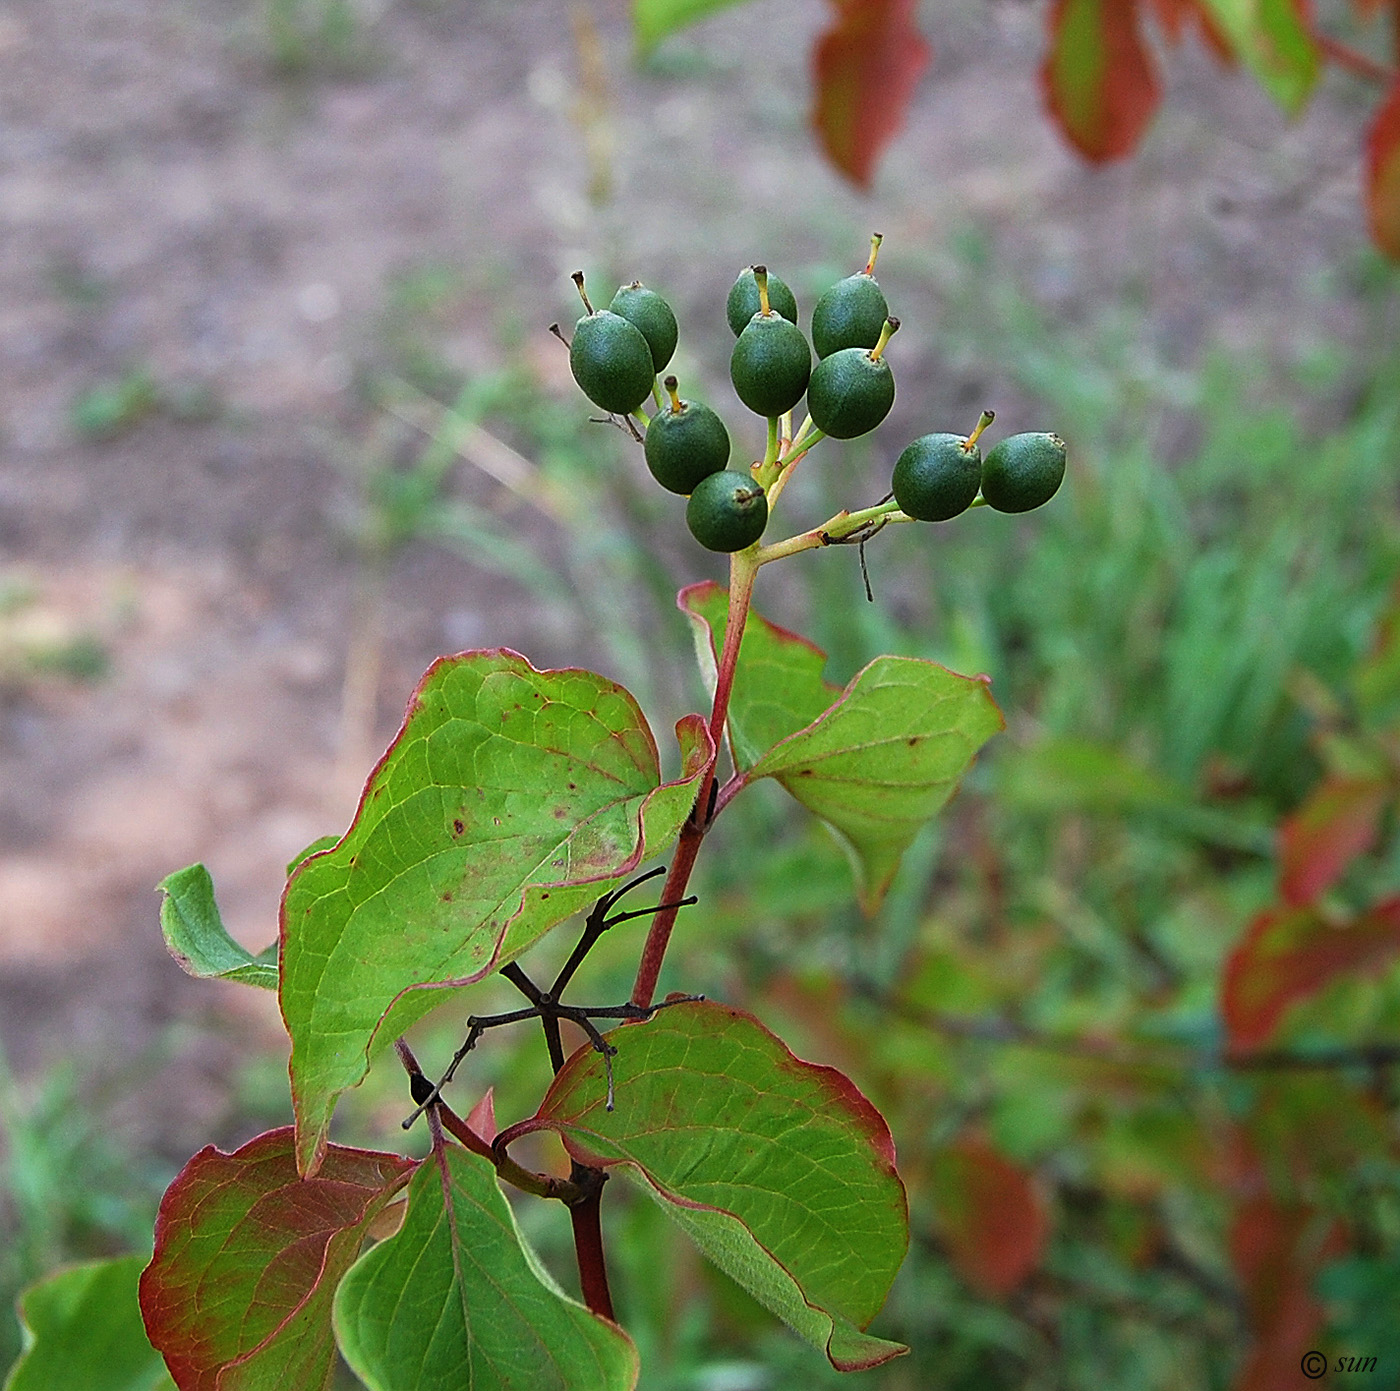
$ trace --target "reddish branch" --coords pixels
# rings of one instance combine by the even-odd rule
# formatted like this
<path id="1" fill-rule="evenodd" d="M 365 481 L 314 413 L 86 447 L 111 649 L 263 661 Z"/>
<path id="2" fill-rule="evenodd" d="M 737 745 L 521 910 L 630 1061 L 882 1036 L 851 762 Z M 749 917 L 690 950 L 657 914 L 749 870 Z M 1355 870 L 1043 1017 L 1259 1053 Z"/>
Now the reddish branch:
<path id="1" fill-rule="evenodd" d="M 1388 87 L 1396 75 L 1395 70 L 1342 42 L 1320 33 L 1314 33 L 1313 37 L 1320 51 L 1339 66 L 1364 79 Z"/>
<path id="2" fill-rule="evenodd" d="M 716 686 L 708 728 L 713 746 L 713 760 L 702 781 L 694 807 L 680 834 L 674 858 L 662 894 L 663 904 L 677 904 L 683 898 L 698 852 L 717 807 L 717 764 L 724 733 L 742 636 L 747 619 L 758 565 L 738 554 L 732 558 L 728 609 L 724 641 L 717 669 Z M 631 999 L 634 1005 L 648 1007 L 652 1002 L 678 909 L 673 906 L 656 913 L 645 942 Z M 730 797 L 736 788 L 727 788 Z"/>

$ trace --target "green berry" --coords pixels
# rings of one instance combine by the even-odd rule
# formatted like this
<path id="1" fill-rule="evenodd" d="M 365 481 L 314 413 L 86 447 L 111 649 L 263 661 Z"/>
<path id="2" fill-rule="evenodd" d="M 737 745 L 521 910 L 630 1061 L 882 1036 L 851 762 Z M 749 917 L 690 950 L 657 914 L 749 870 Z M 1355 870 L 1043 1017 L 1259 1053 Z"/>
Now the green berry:
<path id="1" fill-rule="evenodd" d="M 634 281 L 629 285 L 620 287 L 611 301 L 610 310 L 634 324 L 646 339 L 651 352 L 655 374 L 659 374 L 669 363 L 674 353 L 678 337 L 678 325 L 670 306 L 659 294 L 647 288 L 638 281 Z"/>
<path id="2" fill-rule="evenodd" d="M 1015 513 L 1031 510 L 1044 504 L 1056 493 L 1064 476 L 1066 461 L 1066 448 L 1062 439 L 1053 433 L 1029 432 L 1006 437 L 988 453 L 983 463 L 981 491 L 986 504 L 1002 512 Z"/>
<path id="3" fill-rule="evenodd" d="M 811 326 L 812 343 L 819 357 L 824 359 L 837 352 L 849 348 L 874 348 L 889 314 L 886 299 L 874 278 L 867 273 L 859 273 L 839 281 L 824 292 L 814 307 Z"/>
<path id="4" fill-rule="evenodd" d="M 822 359 L 813 372 L 807 389 L 807 407 L 814 423 L 827 436 L 838 439 L 850 439 L 867 433 L 879 425 L 891 409 L 895 396 L 895 384 L 891 369 L 882 356 L 876 357 L 872 349 L 852 347 L 842 349 Z"/>
<path id="5" fill-rule="evenodd" d="M 777 417 L 792 409 L 806 390 L 811 371 L 811 353 L 805 338 L 795 324 L 775 312 L 755 314 L 738 338 L 731 356 L 731 378 L 736 392 L 745 406 L 761 416 Z"/>
<path id="6" fill-rule="evenodd" d="M 726 305 L 727 320 L 734 335 L 738 337 L 761 307 L 760 296 L 753 267 L 746 267 L 740 274 L 729 292 Z M 767 282 L 770 305 L 781 316 L 793 324 L 797 324 L 798 310 L 794 295 L 787 285 L 776 275 L 768 273 Z"/>
<path id="7" fill-rule="evenodd" d="M 687 504 L 686 520 L 692 534 L 706 549 L 728 553 L 745 549 L 760 538 L 767 524 L 768 508 L 764 490 L 747 474 L 725 470 L 708 475 L 697 484 Z"/>
<path id="8" fill-rule="evenodd" d="M 909 516 L 926 521 L 948 520 L 964 512 L 975 499 L 983 480 L 983 465 L 979 450 L 966 436 L 947 433 L 932 433 L 917 439 L 902 451 L 895 465 L 892 487 L 897 505 Z"/>
<path id="9" fill-rule="evenodd" d="M 630 413 L 650 394 L 655 376 L 651 348 L 641 331 L 625 318 L 608 310 L 599 310 L 578 319 L 570 347 L 570 366 L 576 381 L 589 399 L 605 411 L 624 415 Z"/>
<path id="10" fill-rule="evenodd" d="M 712 409 L 700 403 L 681 400 L 676 394 L 676 377 L 666 377 L 665 385 L 671 396 L 671 404 L 653 415 L 646 431 L 644 445 L 645 460 L 652 474 L 664 488 L 682 495 L 691 494 L 702 479 L 725 469 L 730 455 L 730 439 L 722 420 Z"/>

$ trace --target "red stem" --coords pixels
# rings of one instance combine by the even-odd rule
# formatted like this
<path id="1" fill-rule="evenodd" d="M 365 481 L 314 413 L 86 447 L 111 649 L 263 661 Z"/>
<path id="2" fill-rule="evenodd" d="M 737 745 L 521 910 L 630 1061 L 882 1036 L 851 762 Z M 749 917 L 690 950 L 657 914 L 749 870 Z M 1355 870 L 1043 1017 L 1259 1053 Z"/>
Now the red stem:
<path id="1" fill-rule="evenodd" d="M 1395 78 L 1395 70 L 1338 40 L 1319 33 L 1314 33 L 1314 38 L 1319 48 L 1331 61 L 1364 79 L 1387 85 Z"/>
<path id="2" fill-rule="evenodd" d="M 599 1170 L 575 1164 L 572 1179 L 585 1189 L 585 1196 L 569 1206 L 581 1286 L 584 1301 L 590 1311 L 613 1322 L 617 1322 L 611 1298 L 604 1256 L 600 1219 L 601 1197 L 606 1174 Z"/>
<path id="3" fill-rule="evenodd" d="M 683 898 L 699 849 L 710 823 L 710 798 L 716 782 L 716 767 L 724 731 L 743 631 L 745 626 L 758 567 L 747 555 L 735 555 L 731 560 L 729 600 L 725 636 L 719 661 L 709 729 L 715 752 L 714 759 L 701 783 L 694 809 L 682 829 L 660 901 L 677 904 Z M 652 1003 L 664 958 L 679 908 L 675 906 L 656 913 L 644 946 L 631 998 L 632 1003 L 646 1009 Z"/>

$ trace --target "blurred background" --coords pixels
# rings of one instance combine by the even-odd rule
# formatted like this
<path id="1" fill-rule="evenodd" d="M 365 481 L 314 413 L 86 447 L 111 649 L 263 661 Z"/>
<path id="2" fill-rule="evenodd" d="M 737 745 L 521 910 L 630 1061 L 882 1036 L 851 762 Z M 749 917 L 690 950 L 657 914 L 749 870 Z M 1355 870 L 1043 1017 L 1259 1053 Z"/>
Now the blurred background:
<path id="1" fill-rule="evenodd" d="M 187 979 L 162 948 L 155 883 L 193 860 L 209 865 L 229 928 L 255 951 L 273 940 L 286 861 L 316 836 L 341 830 L 421 671 L 441 652 L 505 644 L 542 667 L 585 663 L 630 687 L 659 732 L 705 699 L 674 590 L 722 574 L 621 432 L 593 422 L 548 325 L 580 312 L 569 272 L 582 267 L 602 299 L 635 277 L 664 293 L 679 316 L 681 389 L 717 406 L 744 454 L 762 451 L 762 428 L 731 396 L 723 297 L 740 267 L 763 260 L 793 286 L 804 311 L 884 233 L 878 276 L 903 327 L 890 352 L 900 396 L 874 438 L 819 448 L 785 499 L 784 532 L 883 496 L 898 451 L 919 433 L 969 430 L 988 405 L 1005 431 L 1056 429 L 1070 444 L 1066 487 L 1041 513 L 890 529 L 868 548 L 872 604 L 852 549 L 807 555 L 763 575 L 758 610 L 824 646 L 837 683 L 886 650 L 989 674 L 1009 725 L 910 855 L 879 918 L 861 919 L 842 855 L 807 814 L 760 786 L 725 812 L 662 982 L 753 1008 L 803 1056 L 844 1067 L 889 1117 L 911 1194 L 914 1245 L 877 1331 L 915 1349 L 861 1383 L 889 1388 L 1291 1387 L 1302 1348 L 1381 1359 L 1366 1386 L 1400 1386 L 1400 1172 L 1396 1068 L 1372 1046 L 1400 1039 L 1395 930 L 1340 966 L 1325 952 L 1263 984 L 1262 1062 L 1230 1062 L 1221 973 L 1279 891 L 1278 826 L 1326 785 L 1380 787 L 1318 914 L 1350 922 L 1400 889 L 1392 796 L 1400 719 L 1393 610 L 1400 545 L 1400 275 L 1368 244 L 1359 190 L 1362 130 L 1375 89 L 1333 70 L 1295 120 L 1193 43 L 1164 55 L 1162 112 L 1131 161 L 1092 168 L 1067 149 L 1041 110 L 1042 7 L 1015 0 L 949 0 L 917 11 L 935 56 L 866 194 L 831 170 L 811 136 L 809 51 L 831 16 L 819 0 L 758 0 L 722 11 L 639 57 L 625 0 L 166 0 L 8 0 L 0 11 L 0 1373 L 19 1351 L 15 1291 L 68 1260 L 147 1248 L 158 1195 L 190 1154 L 288 1121 L 285 1035 L 267 994 Z M 651 1206 L 608 1192 L 618 1311 L 641 1347 L 647 1389 L 773 1391 L 843 1380 L 691 1251 Z M 503 1121 L 531 1113 L 549 1071 L 538 1036 L 490 1037 L 457 1082 L 463 1112 L 490 1082 Z M 386 1064 L 340 1106 L 338 1139 L 397 1148 L 407 1089 Z M 605 938 L 578 984 L 580 998 L 625 998 L 644 923 Z M 576 1282 L 563 1215 L 525 1204 L 520 1218 L 567 1289 Z M 439 1015 L 413 1035 L 426 1068 L 445 1066 L 462 1023 Z"/>

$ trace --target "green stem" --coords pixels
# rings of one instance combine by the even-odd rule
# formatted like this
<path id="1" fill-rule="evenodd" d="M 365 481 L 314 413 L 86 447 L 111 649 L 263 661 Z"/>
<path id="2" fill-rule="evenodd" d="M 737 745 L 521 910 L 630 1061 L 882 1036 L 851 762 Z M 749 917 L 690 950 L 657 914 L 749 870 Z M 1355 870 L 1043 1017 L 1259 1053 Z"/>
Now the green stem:
<path id="1" fill-rule="evenodd" d="M 778 460 L 779 465 L 785 468 L 799 459 L 826 436 L 822 430 L 812 428 L 812 420 L 808 415 L 787 453 Z"/>
<path id="2" fill-rule="evenodd" d="M 821 525 L 808 531 L 760 548 L 755 561 L 760 566 L 809 549 L 814 549 L 843 541 L 874 521 L 887 523 L 904 522 L 915 520 L 898 509 L 898 504 L 892 500 L 853 512 L 840 512 Z"/>
<path id="3" fill-rule="evenodd" d="M 731 556 L 729 600 L 725 634 L 718 665 L 709 728 L 715 755 L 702 781 L 693 811 L 682 829 L 661 898 L 662 903 L 677 905 L 684 895 L 701 844 L 710 824 L 710 797 L 716 785 L 716 766 L 723 738 L 743 631 L 746 623 L 761 552 L 755 546 Z M 660 910 L 654 917 L 643 950 L 631 998 L 632 1003 L 647 1009 L 652 1003 L 664 957 L 679 908 L 674 906 Z"/>

